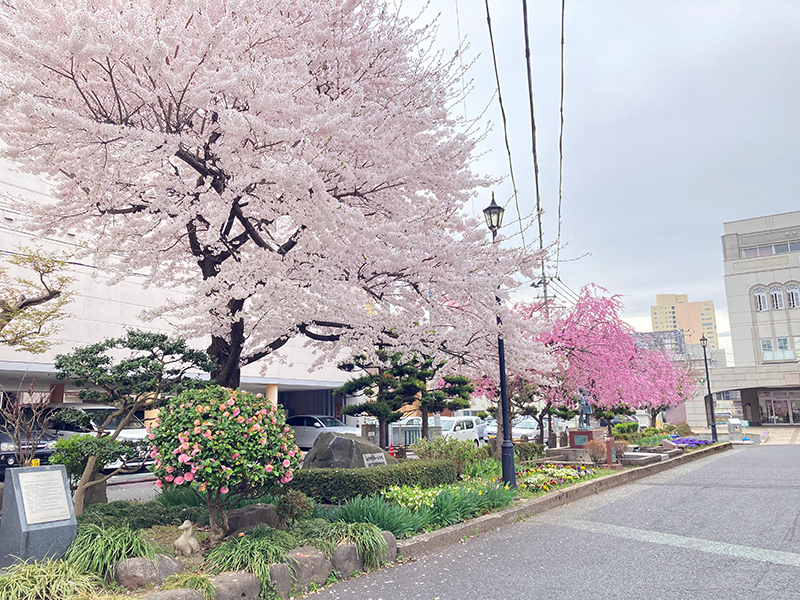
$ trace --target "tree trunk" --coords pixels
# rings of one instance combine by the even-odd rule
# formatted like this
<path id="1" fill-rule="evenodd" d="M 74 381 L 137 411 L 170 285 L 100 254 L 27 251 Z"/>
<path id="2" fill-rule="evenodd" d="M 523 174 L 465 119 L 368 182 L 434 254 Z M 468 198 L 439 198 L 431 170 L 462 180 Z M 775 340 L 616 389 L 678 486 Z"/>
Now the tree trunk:
<path id="1" fill-rule="evenodd" d="M 386 430 L 387 423 L 385 417 L 379 417 L 379 426 L 378 428 L 380 433 L 380 437 L 379 444 L 382 449 L 387 450 L 388 448 Z"/>
<path id="2" fill-rule="evenodd" d="M 87 488 L 91 482 L 98 456 L 90 456 L 87 461 L 76 489 L 73 499 L 74 511 L 76 516 L 82 515 L 84 511 L 84 507 L 86 492 Z"/>
<path id="3" fill-rule="evenodd" d="M 429 427 L 428 422 L 428 407 L 423 405 L 420 408 L 421 413 L 422 425 L 421 438 L 427 441 L 430 441 Z"/>
<path id="4" fill-rule="evenodd" d="M 212 336 L 212 341 L 207 351 L 208 355 L 214 360 L 216 365 L 211 374 L 211 379 L 218 385 L 234 389 L 238 388 L 240 384 L 241 357 L 245 341 L 244 330 L 244 321 L 240 319 L 230 324 L 230 340 L 217 336 Z M 244 300 L 231 299 L 228 303 L 227 307 L 229 315 L 234 316 L 241 313 L 244 305 Z"/>
<path id="5" fill-rule="evenodd" d="M 228 525 L 227 514 L 222 514 L 219 505 L 219 491 L 206 491 L 206 506 L 209 514 L 210 538 L 213 541 L 222 541 L 227 534 Z"/>

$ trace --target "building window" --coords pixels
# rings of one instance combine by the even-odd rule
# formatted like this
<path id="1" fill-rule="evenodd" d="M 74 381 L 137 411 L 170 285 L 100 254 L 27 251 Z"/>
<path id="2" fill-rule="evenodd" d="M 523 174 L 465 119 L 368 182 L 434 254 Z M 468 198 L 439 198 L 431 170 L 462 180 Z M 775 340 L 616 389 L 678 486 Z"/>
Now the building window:
<path id="1" fill-rule="evenodd" d="M 761 339 L 760 341 L 761 345 L 763 360 L 768 361 L 773 360 L 773 354 L 774 356 L 773 347 L 773 343 L 772 339 Z"/>
<path id="2" fill-rule="evenodd" d="M 775 360 L 790 360 L 794 359 L 794 353 L 790 346 L 790 342 L 788 337 L 780 337 L 776 339 L 777 345 L 777 350 L 774 357 Z"/>
<path id="3" fill-rule="evenodd" d="M 763 289 L 757 289 L 754 293 L 755 310 L 760 312 L 768 310 L 766 291 Z"/>
<path id="4" fill-rule="evenodd" d="M 800 288 L 796 285 L 789 285 L 786 290 L 787 296 L 787 300 L 788 308 L 792 309 L 800 307 Z"/>
<path id="5" fill-rule="evenodd" d="M 784 308 L 783 293 L 782 289 L 778 286 L 771 288 L 770 292 L 771 306 L 773 310 L 781 310 Z"/>

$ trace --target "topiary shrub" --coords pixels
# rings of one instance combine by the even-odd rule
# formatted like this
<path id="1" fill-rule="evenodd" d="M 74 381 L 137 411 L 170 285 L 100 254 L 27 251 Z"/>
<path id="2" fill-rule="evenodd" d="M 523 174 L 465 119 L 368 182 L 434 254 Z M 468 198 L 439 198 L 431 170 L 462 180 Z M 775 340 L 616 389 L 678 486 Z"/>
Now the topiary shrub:
<path id="1" fill-rule="evenodd" d="M 294 478 L 289 487 L 302 492 L 317 502 L 324 503 L 339 504 L 360 495 L 367 496 L 377 493 L 391 486 L 413 485 L 428 488 L 457 481 L 458 477 L 452 462 L 445 460 L 421 460 L 404 461 L 398 464 L 354 469 L 302 469 L 296 472 Z"/>
<path id="2" fill-rule="evenodd" d="M 314 508 L 314 503 L 308 496 L 299 490 L 289 489 L 279 496 L 276 506 L 276 511 L 278 515 L 284 523 L 293 526 L 299 520 L 308 518 L 312 515 Z"/>
<path id="3" fill-rule="evenodd" d="M 514 452 L 521 462 L 528 462 L 543 457 L 545 453 L 545 448 L 543 445 L 531 442 L 521 442 L 514 444 Z"/>
<path id="4" fill-rule="evenodd" d="M 624 423 L 619 423 L 613 426 L 615 437 L 617 433 L 622 433 L 631 434 L 635 433 L 639 431 L 639 424 L 632 422 L 628 422 Z"/>
<path id="5" fill-rule="evenodd" d="M 676 425 L 674 431 L 678 436 L 682 437 L 692 435 L 694 434 L 686 422 L 683 422 Z"/>
<path id="6" fill-rule="evenodd" d="M 654 427 L 646 427 L 642 432 L 643 435 L 649 437 L 657 434 L 658 433 L 658 429 Z"/>

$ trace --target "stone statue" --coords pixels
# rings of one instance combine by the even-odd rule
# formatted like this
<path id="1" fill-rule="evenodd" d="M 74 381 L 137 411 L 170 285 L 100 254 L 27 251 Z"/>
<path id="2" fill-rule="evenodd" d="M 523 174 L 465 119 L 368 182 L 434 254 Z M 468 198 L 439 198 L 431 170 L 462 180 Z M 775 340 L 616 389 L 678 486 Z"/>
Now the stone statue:
<path id="1" fill-rule="evenodd" d="M 193 553 L 200 553 L 200 548 L 199 543 L 193 534 L 193 525 L 189 520 L 185 520 L 182 525 L 177 528 L 183 531 L 181 535 L 174 543 L 174 547 L 177 555 L 179 554 L 190 555 Z"/>
<path id="2" fill-rule="evenodd" d="M 588 391 L 583 388 L 579 388 L 579 418 L 578 429 L 590 429 L 590 418 L 593 414 L 593 409 L 587 399 Z"/>

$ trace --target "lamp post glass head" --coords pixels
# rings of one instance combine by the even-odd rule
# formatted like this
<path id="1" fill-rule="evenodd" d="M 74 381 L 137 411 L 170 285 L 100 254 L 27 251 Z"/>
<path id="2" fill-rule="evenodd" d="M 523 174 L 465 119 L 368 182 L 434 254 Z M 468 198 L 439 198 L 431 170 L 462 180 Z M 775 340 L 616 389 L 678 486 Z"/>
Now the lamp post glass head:
<path id="1" fill-rule="evenodd" d="M 706 348 L 708 343 L 708 342 L 707 338 L 703 335 L 700 340 L 700 343 L 703 348 Z"/>
<path id="2" fill-rule="evenodd" d="M 504 212 L 504 208 L 496 204 L 493 191 L 491 204 L 483 210 L 487 226 L 493 234 L 498 231 L 502 224 Z"/>

